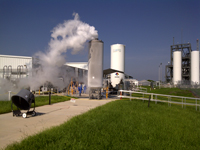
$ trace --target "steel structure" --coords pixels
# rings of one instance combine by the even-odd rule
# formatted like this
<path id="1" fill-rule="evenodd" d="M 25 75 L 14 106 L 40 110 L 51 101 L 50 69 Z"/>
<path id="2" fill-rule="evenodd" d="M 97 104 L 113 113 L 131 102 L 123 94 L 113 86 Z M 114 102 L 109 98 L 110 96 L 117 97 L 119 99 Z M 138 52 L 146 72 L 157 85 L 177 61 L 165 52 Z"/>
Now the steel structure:
<path id="1" fill-rule="evenodd" d="M 186 44 L 181 44 L 171 45 L 171 50 L 170 48 L 171 54 L 170 52 L 171 60 L 170 62 L 167 66 L 166 64 L 165 71 L 165 76 L 166 82 L 172 82 L 173 80 L 173 63 L 174 59 L 173 54 L 175 51 L 181 51 L 182 55 L 181 62 L 181 82 L 187 84 L 185 83 L 189 83 L 190 85 L 191 75 L 191 50 L 192 52 L 191 47 L 191 43 L 184 43 Z"/>

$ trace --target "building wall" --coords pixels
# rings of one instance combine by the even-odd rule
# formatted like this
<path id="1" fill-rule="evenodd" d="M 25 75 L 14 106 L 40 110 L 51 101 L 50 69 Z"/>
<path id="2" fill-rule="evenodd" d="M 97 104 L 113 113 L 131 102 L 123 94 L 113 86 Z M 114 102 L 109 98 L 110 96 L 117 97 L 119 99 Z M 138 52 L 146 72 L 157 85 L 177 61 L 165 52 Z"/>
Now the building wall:
<path id="1" fill-rule="evenodd" d="M 31 72 L 32 66 L 32 57 L 17 56 L 9 55 L 0 55 L 0 77 L 3 78 L 6 76 L 11 76 L 13 78 L 26 77 L 27 75 L 31 75 L 30 70 Z M 21 75 L 19 75 L 19 72 L 21 72 Z M 25 72 L 26 72 L 28 73 L 25 74 Z M 24 73 L 22 73 L 23 71 Z"/>
<path id="2" fill-rule="evenodd" d="M 88 70 L 88 62 L 69 62 L 65 63 L 65 65 L 73 67 L 82 69 L 87 70 Z"/>
<path id="3" fill-rule="evenodd" d="M 31 57 L 20 56 L 6 55 L 0 55 L 0 78 L 4 78 L 4 79 L 8 78 L 10 79 L 25 78 L 29 76 L 32 76 L 32 68 L 38 67 L 38 65 L 35 65 L 33 64 L 38 62 L 33 60 L 35 60 L 35 59 Z M 69 77 L 71 77 L 76 78 L 82 82 L 82 81 L 86 81 L 84 82 L 87 83 L 85 77 L 87 76 L 88 70 L 88 62 L 69 62 L 64 65 L 64 66 L 68 66 L 68 69 L 64 67 L 65 68 L 62 68 L 66 70 Z"/>

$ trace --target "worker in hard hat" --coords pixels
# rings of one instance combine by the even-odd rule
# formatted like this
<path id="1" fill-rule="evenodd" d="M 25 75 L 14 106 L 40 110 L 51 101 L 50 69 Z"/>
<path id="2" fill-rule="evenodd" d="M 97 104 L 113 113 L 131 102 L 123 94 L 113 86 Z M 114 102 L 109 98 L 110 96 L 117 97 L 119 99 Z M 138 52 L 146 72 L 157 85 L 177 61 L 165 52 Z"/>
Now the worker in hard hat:
<path id="1" fill-rule="evenodd" d="M 82 92 L 82 87 L 80 83 L 78 87 L 79 95 L 80 97 Z"/>

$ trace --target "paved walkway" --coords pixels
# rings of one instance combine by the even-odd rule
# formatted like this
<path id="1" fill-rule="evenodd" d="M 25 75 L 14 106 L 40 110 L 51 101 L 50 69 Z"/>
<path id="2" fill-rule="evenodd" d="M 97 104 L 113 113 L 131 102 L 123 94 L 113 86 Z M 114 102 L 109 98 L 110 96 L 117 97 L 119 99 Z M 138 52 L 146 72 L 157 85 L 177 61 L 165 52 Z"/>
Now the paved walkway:
<path id="1" fill-rule="evenodd" d="M 36 109 L 37 116 L 31 117 L 33 116 L 28 116 L 25 119 L 20 116 L 21 117 L 13 117 L 12 113 L 9 113 L 0 115 L 0 149 L 5 148 L 7 145 L 17 141 L 17 142 L 30 135 L 32 135 L 50 127 L 59 125 L 65 122 L 74 116 L 81 114 L 89 110 L 114 100 L 115 99 L 99 100 L 89 100 L 85 98 L 83 98 L 75 100 L 75 103 L 70 101 L 62 102 L 50 105 L 43 106 L 39 107 L 36 107 L 35 111 Z"/>

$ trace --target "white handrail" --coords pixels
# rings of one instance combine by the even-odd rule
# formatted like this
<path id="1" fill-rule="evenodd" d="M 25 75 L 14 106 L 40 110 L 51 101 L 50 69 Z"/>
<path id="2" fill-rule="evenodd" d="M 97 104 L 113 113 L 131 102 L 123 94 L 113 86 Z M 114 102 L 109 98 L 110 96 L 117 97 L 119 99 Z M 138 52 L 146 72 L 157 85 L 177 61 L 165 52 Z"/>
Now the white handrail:
<path id="1" fill-rule="evenodd" d="M 145 98 L 145 95 L 151 95 L 150 101 L 155 101 L 155 103 L 160 102 L 164 102 L 168 103 L 168 106 L 170 103 L 170 107 L 172 103 L 177 104 L 181 104 L 183 109 L 183 105 L 187 105 L 196 106 L 196 110 L 197 110 L 197 106 L 199 106 L 199 112 L 200 110 L 200 98 L 187 97 L 171 95 L 159 94 L 153 93 L 139 92 L 127 90 L 119 90 L 118 93 L 118 97 L 123 98 L 129 98 L 130 100 L 133 99 L 140 99 L 144 101 L 145 100 L 149 100 L 149 98 Z M 181 102 L 173 101 L 172 98 L 178 98 L 182 100 Z M 158 99 L 158 96 L 165 97 L 168 99 L 166 100 Z M 140 94 L 142 95 L 140 96 L 132 96 L 133 93 Z M 185 101 L 188 100 L 194 100 L 194 103 L 190 103 Z M 129 95 L 128 97 L 126 93 L 129 93 Z M 122 94 L 119 94 L 120 93 Z"/>

